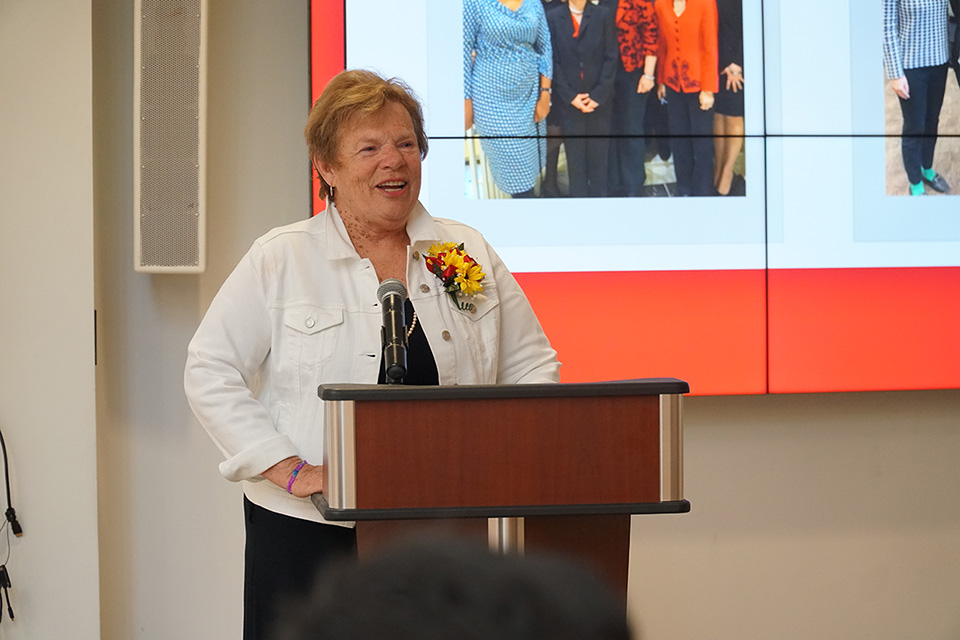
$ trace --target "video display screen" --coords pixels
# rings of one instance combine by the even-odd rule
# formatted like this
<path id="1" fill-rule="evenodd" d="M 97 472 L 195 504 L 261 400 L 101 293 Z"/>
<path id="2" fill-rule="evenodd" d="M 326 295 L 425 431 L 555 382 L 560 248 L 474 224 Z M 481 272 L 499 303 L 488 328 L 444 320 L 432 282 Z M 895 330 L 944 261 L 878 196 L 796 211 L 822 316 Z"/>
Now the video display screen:
<path id="1" fill-rule="evenodd" d="M 698 395 L 844 391 L 960 387 L 960 198 L 960 124 L 960 82 L 956 70 L 955 0 L 841 0 L 792 3 L 755 0 L 573 0 L 412 0 L 401 5 L 387 0 L 311 0 L 313 97 L 342 68 L 367 68 L 405 80 L 423 102 L 431 149 L 424 165 L 421 200 L 431 215 L 459 220 L 480 230 L 517 276 L 560 356 L 562 381 L 575 382 L 667 376 L 685 379 Z"/>

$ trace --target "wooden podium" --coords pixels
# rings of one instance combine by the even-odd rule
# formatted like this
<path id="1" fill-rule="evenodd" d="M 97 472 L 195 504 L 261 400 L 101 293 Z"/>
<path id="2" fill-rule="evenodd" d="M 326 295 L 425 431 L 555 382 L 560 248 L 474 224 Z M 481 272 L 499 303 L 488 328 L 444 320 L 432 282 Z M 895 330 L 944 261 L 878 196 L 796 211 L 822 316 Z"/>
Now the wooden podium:
<path id="1" fill-rule="evenodd" d="M 328 521 L 356 521 L 360 552 L 397 528 L 397 521 L 464 519 L 458 527 L 485 533 L 492 547 L 504 552 L 540 549 L 580 557 L 608 576 L 621 593 L 626 594 L 631 514 L 685 513 L 691 508 L 682 491 L 682 395 L 690 390 L 686 382 L 674 379 L 646 379 L 603 383 L 426 387 L 370 385 L 321 385 L 317 391 L 324 402 L 326 433 L 324 468 L 326 492 L 313 496 L 313 502 Z"/>

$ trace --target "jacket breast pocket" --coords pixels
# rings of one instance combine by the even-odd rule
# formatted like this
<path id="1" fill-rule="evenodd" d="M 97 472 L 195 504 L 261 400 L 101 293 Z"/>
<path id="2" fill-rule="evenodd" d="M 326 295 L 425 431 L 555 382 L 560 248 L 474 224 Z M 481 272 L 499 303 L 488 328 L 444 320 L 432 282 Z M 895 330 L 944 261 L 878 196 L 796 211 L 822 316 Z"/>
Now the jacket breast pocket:
<path id="1" fill-rule="evenodd" d="M 338 333 L 343 321 L 343 308 L 338 306 L 297 305 L 284 310 L 284 321 L 291 347 L 287 350 L 290 357 L 302 369 L 313 369 L 329 360 L 334 352 Z"/>
<path id="2" fill-rule="evenodd" d="M 478 380 L 486 382 L 495 381 L 498 363 L 500 323 L 500 303 L 495 291 L 490 291 L 490 295 L 485 296 L 481 301 L 472 301 L 472 308 L 456 310 L 455 315 L 458 329 L 468 349 L 469 357 L 472 361 Z"/>

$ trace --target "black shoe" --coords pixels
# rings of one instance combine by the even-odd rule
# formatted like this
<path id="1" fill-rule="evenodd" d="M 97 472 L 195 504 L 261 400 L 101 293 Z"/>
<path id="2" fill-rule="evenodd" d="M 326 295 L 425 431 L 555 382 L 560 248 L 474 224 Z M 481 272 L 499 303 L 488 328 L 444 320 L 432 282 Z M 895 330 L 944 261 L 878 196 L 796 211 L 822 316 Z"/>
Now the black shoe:
<path id="1" fill-rule="evenodd" d="M 950 190 L 950 186 L 947 182 L 938 172 L 932 179 L 927 179 L 924 175 L 923 181 L 932 187 L 936 192 L 945 193 Z"/>

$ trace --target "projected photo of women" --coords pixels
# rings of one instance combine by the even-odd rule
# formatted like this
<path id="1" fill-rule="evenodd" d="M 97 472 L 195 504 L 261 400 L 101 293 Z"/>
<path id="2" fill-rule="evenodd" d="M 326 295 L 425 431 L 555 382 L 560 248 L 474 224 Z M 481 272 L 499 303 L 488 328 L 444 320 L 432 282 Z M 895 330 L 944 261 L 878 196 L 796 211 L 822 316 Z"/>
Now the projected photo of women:
<path id="1" fill-rule="evenodd" d="M 569 178 L 569 196 L 574 197 L 603 197 L 608 195 L 608 188 L 611 123 L 614 112 L 613 96 L 619 53 L 613 16 L 606 7 L 595 5 L 585 0 L 568 0 L 565 6 L 551 11 L 548 20 L 552 41 L 554 61 L 554 109 L 559 114 Z"/>
<path id="2" fill-rule="evenodd" d="M 887 194 L 915 196 L 956 193 L 956 185 L 960 184 L 960 146 L 955 136 L 960 130 L 960 94 L 956 85 L 947 83 L 948 68 L 956 63 L 957 47 L 951 40 L 951 21 L 955 40 L 956 36 L 955 23 L 959 0 L 883 0 L 883 58 L 887 83 L 885 106 L 887 133 L 901 136 L 887 140 Z M 941 131 L 955 135 L 941 139 Z"/>
<path id="3" fill-rule="evenodd" d="M 718 30 L 717 6 L 715 0 L 656 0 L 655 7 L 660 28 L 658 52 L 658 84 L 657 95 L 665 102 L 677 181 L 677 191 L 680 196 L 706 196 L 715 194 L 713 183 L 714 155 L 712 136 L 714 99 L 719 87 L 717 34 Z"/>
<path id="4" fill-rule="evenodd" d="M 702 197 L 746 195 L 744 140 L 744 57 L 742 0 L 462 0 L 465 128 L 465 197 L 479 199 L 511 198 Z"/>
<path id="5" fill-rule="evenodd" d="M 465 129 L 473 127 L 497 191 L 514 198 L 531 197 L 546 159 L 546 117 L 550 111 L 553 62 L 549 31 L 542 3 L 537 1 L 515 0 L 464 0 L 463 11 Z M 488 193 L 486 197 L 499 195 Z"/>
<path id="6" fill-rule="evenodd" d="M 615 77 L 613 138 L 610 162 L 610 194 L 614 196 L 638 197 L 645 195 L 644 187 L 646 180 L 646 143 L 645 116 L 650 97 L 654 95 L 659 32 L 653 0 L 620 0 L 606 3 L 614 6 L 619 53 L 619 63 Z"/>
<path id="7" fill-rule="evenodd" d="M 713 183 L 718 196 L 745 195 L 745 180 L 737 165 L 743 148 L 745 130 L 743 46 L 742 0 L 717 0 L 718 25 L 719 85 L 714 104 L 714 138 L 715 158 Z"/>

